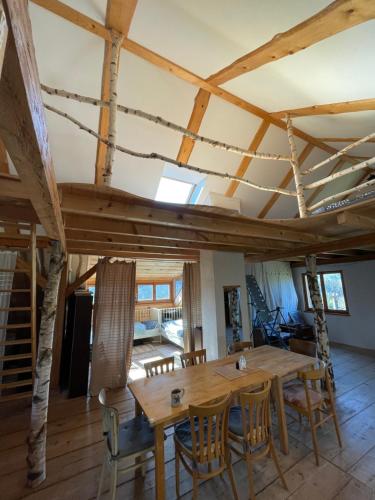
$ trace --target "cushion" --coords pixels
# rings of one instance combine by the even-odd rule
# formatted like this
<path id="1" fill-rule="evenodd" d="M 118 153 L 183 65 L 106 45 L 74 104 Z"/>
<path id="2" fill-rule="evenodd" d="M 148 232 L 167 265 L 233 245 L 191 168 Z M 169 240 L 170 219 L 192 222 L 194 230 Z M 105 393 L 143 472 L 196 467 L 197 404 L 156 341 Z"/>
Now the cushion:
<path id="1" fill-rule="evenodd" d="M 139 322 L 135 322 L 134 325 L 134 331 L 143 332 L 146 330 L 146 326 L 143 323 Z"/>
<path id="2" fill-rule="evenodd" d="M 287 386 L 284 390 L 284 400 L 289 403 L 302 408 L 307 409 L 307 404 L 305 390 L 303 385 L 299 384 L 294 384 Z M 322 400 L 322 396 L 319 392 L 312 389 L 308 389 L 312 406 L 318 405 Z"/>
<path id="3" fill-rule="evenodd" d="M 158 324 L 157 320 L 145 320 L 147 321 L 143 321 L 144 327 L 145 325 L 146 330 L 151 330 L 157 328 Z"/>
<path id="4" fill-rule="evenodd" d="M 154 446 L 154 430 L 150 425 L 148 420 L 144 415 L 140 415 L 119 425 L 119 457 L 127 456 L 147 449 Z M 109 432 L 108 436 L 109 444 L 111 440 L 111 436 Z"/>
<path id="5" fill-rule="evenodd" d="M 187 449 L 192 450 L 192 439 L 190 419 L 186 419 L 185 421 L 175 427 L 175 436 L 178 441 Z M 198 443 L 199 422 L 197 417 L 195 417 L 195 431 Z M 207 423 L 204 426 L 204 444 L 207 445 Z M 213 443 L 215 436 L 215 427 L 213 424 L 211 436 Z"/>

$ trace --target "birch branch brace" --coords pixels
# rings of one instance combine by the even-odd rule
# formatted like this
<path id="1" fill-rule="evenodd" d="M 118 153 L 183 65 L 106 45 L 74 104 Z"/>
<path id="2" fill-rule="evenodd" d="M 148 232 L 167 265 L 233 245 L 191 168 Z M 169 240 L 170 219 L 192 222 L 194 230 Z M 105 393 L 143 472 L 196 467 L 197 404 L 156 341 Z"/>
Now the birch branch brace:
<path id="1" fill-rule="evenodd" d="M 238 181 L 238 182 L 256 189 L 271 192 L 276 192 L 283 195 L 290 196 L 297 196 L 296 192 L 285 189 L 262 186 L 237 176 L 226 173 L 221 173 L 197 167 L 177 161 L 175 159 L 156 153 L 143 153 L 134 151 L 118 145 L 113 145 L 114 148 L 128 155 L 140 158 L 149 159 L 156 159 L 176 165 L 178 167 L 183 168 L 203 174 L 207 175 L 211 175 L 226 179 Z M 69 120 L 81 129 L 85 131 L 107 145 L 110 145 L 109 141 L 104 138 L 97 133 L 66 113 L 50 105 L 44 104 L 46 109 L 59 115 Z"/>
<path id="2" fill-rule="evenodd" d="M 246 150 L 242 148 L 224 143 L 195 133 L 186 128 L 164 119 L 164 118 L 147 113 L 141 110 L 131 108 L 118 104 L 116 109 L 120 112 L 153 122 L 158 125 L 168 128 L 200 142 L 205 143 L 215 148 L 220 149 L 243 156 L 261 159 L 270 160 L 290 161 L 290 158 L 279 154 L 265 153 L 256 151 Z M 54 88 L 41 84 L 41 89 L 50 95 L 55 95 L 80 102 L 100 107 L 109 107 L 109 102 L 85 96 Z"/>

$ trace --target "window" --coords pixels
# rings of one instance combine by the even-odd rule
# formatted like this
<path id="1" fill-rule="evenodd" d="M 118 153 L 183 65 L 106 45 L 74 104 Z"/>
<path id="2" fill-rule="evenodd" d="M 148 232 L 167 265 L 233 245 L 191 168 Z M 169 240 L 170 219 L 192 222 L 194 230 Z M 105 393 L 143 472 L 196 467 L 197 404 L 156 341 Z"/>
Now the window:
<path id="1" fill-rule="evenodd" d="M 323 301 L 324 309 L 327 313 L 338 314 L 348 314 L 348 310 L 343 279 L 343 275 L 341 271 L 336 271 L 334 272 L 322 272 L 318 273 L 319 286 Z M 303 282 L 306 310 L 312 310 L 313 308 L 308 288 L 307 275 L 303 274 Z"/>
<path id="2" fill-rule="evenodd" d="M 173 298 L 173 281 L 158 281 L 156 282 L 151 282 L 137 283 L 137 302 L 172 302 Z"/>
<path id="3" fill-rule="evenodd" d="M 155 199 L 156 201 L 160 201 L 172 203 L 186 204 L 190 196 L 194 184 L 186 182 L 173 179 L 166 177 L 161 177 Z"/>
<path id="4" fill-rule="evenodd" d="M 163 284 L 156 284 L 155 287 L 155 300 L 159 301 L 163 300 L 165 301 L 169 301 L 170 299 L 170 285 L 169 283 Z"/>
<path id="5" fill-rule="evenodd" d="M 150 301 L 150 302 L 154 300 L 153 284 L 138 284 L 137 287 L 137 301 L 139 302 L 146 301 Z"/>
<path id="6" fill-rule="evenodd" d="M 182 280 L 180 279 L 176 280 L 175 281 L 175 297 L 178 297 L 182 290 Z"/>

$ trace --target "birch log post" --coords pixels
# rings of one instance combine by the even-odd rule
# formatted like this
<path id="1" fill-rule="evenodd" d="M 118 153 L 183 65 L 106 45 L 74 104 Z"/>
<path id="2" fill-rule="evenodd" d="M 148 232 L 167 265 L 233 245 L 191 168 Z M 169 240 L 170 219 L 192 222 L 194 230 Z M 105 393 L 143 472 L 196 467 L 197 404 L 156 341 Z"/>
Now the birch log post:
<path id="1" fill-rule="evenodd" d="M 317 348 L 318 358 L 325 362 L 327 366 L 332 382 L 333 389 L 335 386 L 333 367 L 330 355 L 330 350 L 327 325 L 323 301 L 319 285 L 318 277 L 316 269 L 316 255 L 308 255 L 305 257 L 306 269 L 306 273 L 309 291 L 314 313 L 314 326 L 317 344 Z"/>
<path id="2" fill-rule="evenodd" d="M 124 36 L 113 30 L 111 32 L 112 45 L 111 48 L 110 77 L 110 83 L 109 88 L 110 92 L 109 101 L 109 121 L 108 134 L 109 146 L 107 146 L 105 162 L 105 167 L 103 175 L 103 179 L 104 185 L 109 186 L 111 185 L 112 173 L 115 150 L 116 138 L 117 97 L 118 97 L 117 91 L 118 73 L 120 52 Z"/>
<path id="3" fill-rule="evenodd" d="M 293 131 L 292 122 L 290 115 L 287 115 L 287 129 L 288 139 L 291 151 L 291 164 L 293 172 L 295 183 L 297 195 L 299 214 L 302 219 L 308 216 L 305 200 L 304 191 L 304 187 L 302 181 L 298 162 L 298 158 L 296 148 Z"/>
<path id="4" fill-rule="evenodd" d="M 52 247 L 47 285 L 44 292 L 44 297 L 41 316 L 38 351 L 36 365 L 34 381 L 31 414 L 31 420 L 28 438 L 28 453 L 27 457 L 28 471 L 27 476 L 28 486 L 35 487 L 45 480 L 46 476 L 46 450 L 47 422 L 49 395 L 50 378 L 52 359 L 52 350 L 57 301 L 57 297 L 61 273 L 63 267 L 64 255 L 62 251 L 60 242 L 54 240 Z"/>
<path id="5" fill-rule="evenodd" d="M 240 301 L 238 290 L 239 289 L 235 288 L 229 291 L 229 303 L 230 317 L 232 329 L 232 343 L 236 343 L 241 341 L 240 332 L 239 334 L 240 326 L 240 308 L 239 299 Z"/>

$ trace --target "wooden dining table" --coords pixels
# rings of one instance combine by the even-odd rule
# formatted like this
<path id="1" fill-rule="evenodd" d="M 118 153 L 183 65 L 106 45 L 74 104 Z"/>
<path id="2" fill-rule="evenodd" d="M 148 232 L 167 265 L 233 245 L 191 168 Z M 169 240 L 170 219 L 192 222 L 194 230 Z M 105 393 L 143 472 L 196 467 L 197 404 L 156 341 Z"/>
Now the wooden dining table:
<path id="1" fill-rule="evenodd" d="M 288 437 L 282 390 L 283 379 L 313 364 L 314 360 L 310 357 L 266 345 L 249 351 L 237 353 L 218 360 L 211 361 L 199 365 L 173 371 L 149 378 L 145 378 L 134 381 L 128 386 L 136 401 L 136 412 L 145 414 L 154 428 L 155 436 L 155 473 L 156 495 L 157 500 L 165 500 L 164 442 L 164 428 L 181 420 L 188 415 L 189 405 L 197 405 L 210 402 L 231 392 L 235 395 L 242 391 L 257 387 L 268 380 L 272 380 L 273 393 L 277 403 L 278 418 L 281 448 L 284 453 L 288 453 Z M 181 405 L 175 407 L 171 407 L 171 391 L 177 388 L 185 390 Z M 242 354 L 247 359 L 247 369 L 241 374 L 236 373 L 235 364 Z"/>

